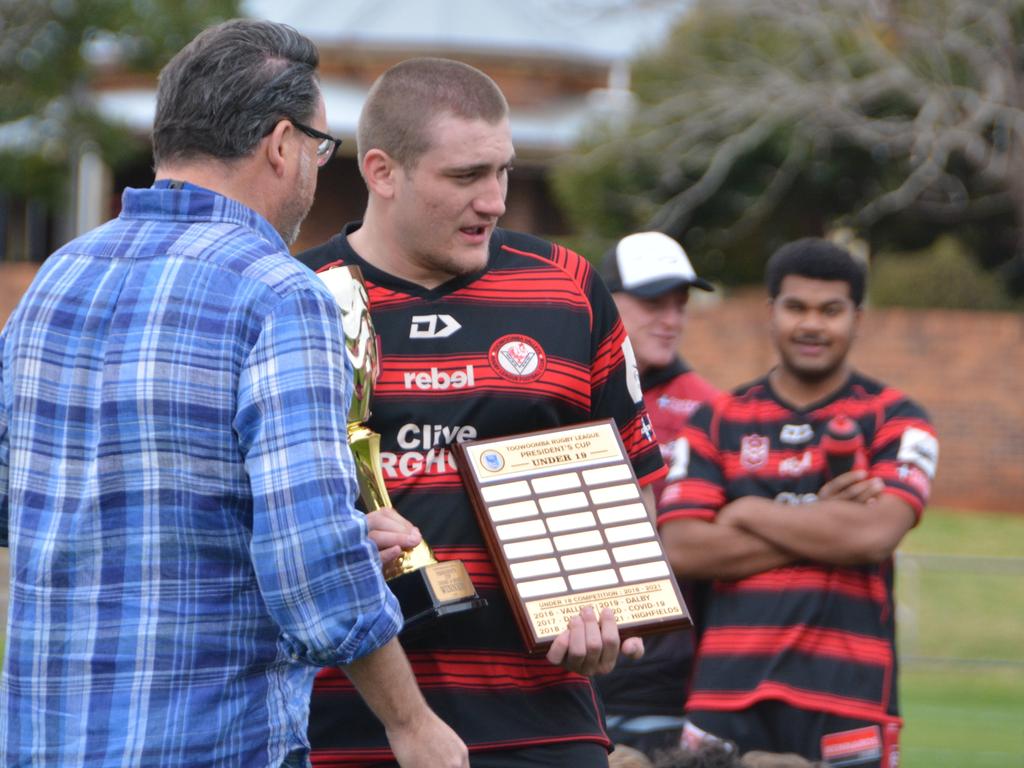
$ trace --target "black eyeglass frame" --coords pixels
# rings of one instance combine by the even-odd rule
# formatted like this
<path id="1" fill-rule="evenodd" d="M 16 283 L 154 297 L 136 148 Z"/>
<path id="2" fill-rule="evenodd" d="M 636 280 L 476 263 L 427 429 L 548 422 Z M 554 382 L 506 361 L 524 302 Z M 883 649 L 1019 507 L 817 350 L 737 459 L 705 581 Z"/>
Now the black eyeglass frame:
<path id="1" fill-rule="evenodd" d="M 310 137 L 321 140 L 321 144 L 318 145 L 316 152 L 318 160 L 318 164 L 321 168 L 335 155 L 343 140 L 337 138 L 313 128 L 293 119 L 289 118 L 287 119 L 298 129 Z"/>

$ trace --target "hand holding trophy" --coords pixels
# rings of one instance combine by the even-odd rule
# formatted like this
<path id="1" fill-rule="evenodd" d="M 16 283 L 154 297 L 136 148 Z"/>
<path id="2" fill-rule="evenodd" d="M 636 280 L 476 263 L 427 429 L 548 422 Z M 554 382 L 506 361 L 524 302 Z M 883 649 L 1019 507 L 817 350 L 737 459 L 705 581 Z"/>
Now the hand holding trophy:
<path id="1" fill-rule="evenodd" d="M 361 498 L 367 512 L 392 506 L 382 473 L 380 457 L 380 435 L 367 427 L 364 422 L 370 417 L 370 403 L 379 368 L 377 341 L 369 311 L 369 302 L 360 268 L 354 266 L 337 266 L 319 274 L 341 308 L 346 351 L 353 368 L 353 394 L 348 417 L 348 438 L 355 464 Z M 463 563 L 457 560 L 438 561 L 425 540 L 415 547 L 404 551 L 385 567 L 384 574 L 389 587 L 399 600 L 405 620 L 403 632 L 423 626 L 433 619 L 487 605 L 477 593 Z"/>

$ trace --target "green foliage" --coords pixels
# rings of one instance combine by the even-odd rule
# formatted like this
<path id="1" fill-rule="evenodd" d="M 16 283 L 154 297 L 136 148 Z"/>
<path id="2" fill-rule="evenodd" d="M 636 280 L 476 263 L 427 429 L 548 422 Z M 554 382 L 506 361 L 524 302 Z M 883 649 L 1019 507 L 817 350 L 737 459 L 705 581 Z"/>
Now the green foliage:
<path id="1" fill-rule="evenodd" d="M 880 253 L 873 259 L 870 283 L 870 296 L 872 303 L 878 306 L 897 306 L 984 310 L 1009 310 L 1016 307 L 997 275 L 981 269 L 954 237 L 945 236 L 923 251 L 906 254 Z"/>
<path id="2" fill-rule="evenodd" d="M 96 66 L 113 64 L 126 71 L 149 72 L 156 70 L 197 32 L 208 24 L 237 15 L 238 0 L 20 0 L 16 3 L 5 0 L 0 6 L 0 29 L 3 33 L 3 42 L 0 46 L 0 96 L 0 118 L 7 120 L 42 112 L 52 99 L 69 95 L 72 90 L 83 85 Z"/>
<path id="3" fill-rule="evenodd" d="M 628 143 L 611 142 L 605 137 L 594 137 L 589 146 L 596 155 L 594 162 L 577 164 L 570 172 L 555 173 L 552 180 L 555 193 L 563 202 L 576 230 L 582 233 L 577 244 L 582 248 L 581 253 L 595 254 L 602 253 L 623 233 L 633 230 L 655 212 L 652 203 L 640 193 L 657 186 L 658 169 L 656 164 L 639 152 L 631 152 Z M 613 146 L 624 154 L 614 160 L 604 157 L 606 149 Z"/>
<path id="4" fill-rule="evenodd" d="M 1024 41 L 1024 1 L 1006 0 L 987 12 L 971 0 L 867 4 L 859 0 L 775 0 L 768 4 L 735 0 L 698 0 L 664 46 L 635 61 L 631 73 L 636 108 L 618 123 L 598 127 L 556 171 L 554 188 L 581 240 L 602 248 L 629 231 L 656 228 L 680 239 L 700 273 L 728 285 L 759 282 L 766 257 L 785 241 L 805 235 L 825 235 L 837 226 L 851 227 L 876 250 L 901 251 L 923 248 L 944 234 L 955 233 L 989 269 L 1008 261 L 1018 252 L 1020 216 L 1024 216 L 1024 151 L 1024 125 L 1016 118 L 1024 104 L 1019 88 L 1014 41 Z"/>
<path id="5" fill-rule="evenodd" d="M 123 128 L 106 123 L 93 110 L 87 95 L 90 85 L 105 72 L 152 74 L 154 84 L 157 69 L 204 26 L 239 14 L 237 0 L 0 0 L 0 130 L 9 140 L 0 145 L 0 190 L 55 201 L 65 191 L 69 160 L 81 144 L 97 145 L 105 160 L 114 168 L 146 151 L 146 144 Z"/>

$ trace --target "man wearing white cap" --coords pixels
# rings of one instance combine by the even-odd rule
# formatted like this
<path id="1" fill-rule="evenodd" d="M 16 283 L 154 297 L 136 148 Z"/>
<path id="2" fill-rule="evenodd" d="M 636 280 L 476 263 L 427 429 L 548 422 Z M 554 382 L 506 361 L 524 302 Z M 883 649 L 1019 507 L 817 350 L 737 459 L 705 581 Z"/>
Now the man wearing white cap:
<path id="1" fill-rule="evenodd" d="M 634 352 L 645 402 L 670 473 L 653 487 L 657 499 L 666 483 L 678 480 L 686 463 L 686 442 L 677 440 L 690 415 L 701 405 L 717 396 L 719 391 L 685 364 L 678 352 L 684 326 L 690 287 L 711 291 L 712 285 L 697 275 L 681 245 L 661 232 L 641 232 L 624 237 L 606 254 L 601 273 L 614 298 Z M 614 742 L 640 749 L 653 757 L 656 751 L 678 745 L 683 723 L 683 711 L 694 648 L 693 633 L 687 630 L 647 638 L 644 658 L 633 662 L 623 658 L 613 672 L 596 680 L 605 702 L 610 737 Z M 683 584 L 688 606 L 694 611 L 694 590 Z"/>

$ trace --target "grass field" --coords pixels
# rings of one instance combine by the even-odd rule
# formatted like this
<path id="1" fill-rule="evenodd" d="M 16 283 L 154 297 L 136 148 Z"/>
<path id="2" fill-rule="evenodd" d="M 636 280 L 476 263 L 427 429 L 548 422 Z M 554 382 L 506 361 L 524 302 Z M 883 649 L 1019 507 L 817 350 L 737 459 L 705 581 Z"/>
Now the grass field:
<path id="1" fill-rule="evenodd" d="M 921 526 L 906 538 L 897 574 L 897 598 L 900 605 L 901 697 L 905 726 L 901 740 L 903 768 L 1024 768 L 1024 516 L 960 513 L 939 509 L 927 511 Z"/>
<path id="2" fill-rule="evenodd" d="M 901 742 L 902 755 L 901 768 L 1021 768 L 1024 764 L 1024 673 L 1019 669 L 965 669 L 934 665 L 906 668 L 901 675 L 902 691 L 901 699 L 905 721 Z"/>

